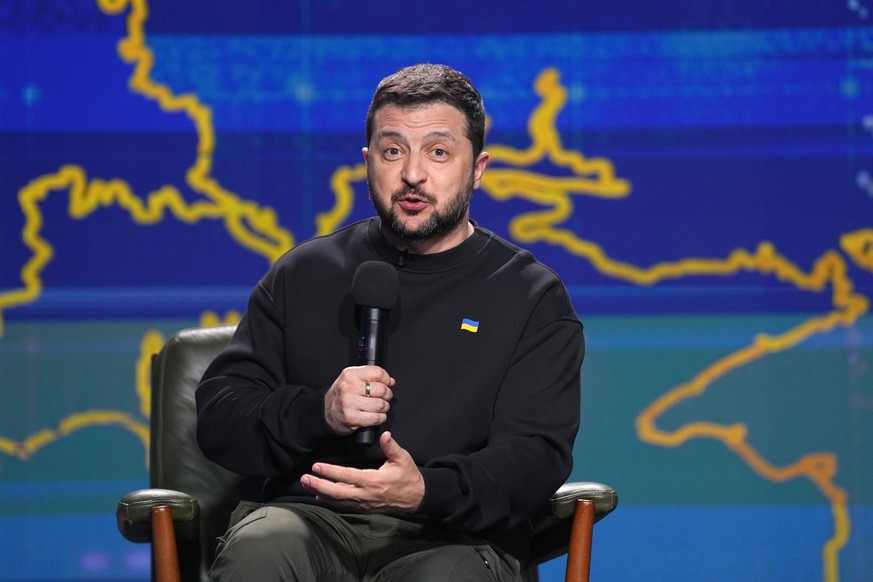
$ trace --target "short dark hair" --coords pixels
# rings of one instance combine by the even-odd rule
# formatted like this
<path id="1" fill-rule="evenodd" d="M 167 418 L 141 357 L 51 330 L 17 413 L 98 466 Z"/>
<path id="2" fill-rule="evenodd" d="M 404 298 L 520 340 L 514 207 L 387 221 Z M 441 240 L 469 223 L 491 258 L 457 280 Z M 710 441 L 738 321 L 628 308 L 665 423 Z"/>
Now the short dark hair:
<path id="1" fill-rule="evenodd" d="M 474 161 L 484 147 L 485 121 L 485 109 L 480 93 L 465 75 L 445 65 L 433 64 L 419 64 L 404 68 L 385 78 L 378 85 L 368 110 L 366 124 L 366 138 L 368 146 L 372 136 L 375 113 L 382 107 L 388 105 L 396 105 L 402 107 L 422 105 L 440 102 L 453 106 L 463 113 L 467 121 L 466 134 L 472 145 Z"/>

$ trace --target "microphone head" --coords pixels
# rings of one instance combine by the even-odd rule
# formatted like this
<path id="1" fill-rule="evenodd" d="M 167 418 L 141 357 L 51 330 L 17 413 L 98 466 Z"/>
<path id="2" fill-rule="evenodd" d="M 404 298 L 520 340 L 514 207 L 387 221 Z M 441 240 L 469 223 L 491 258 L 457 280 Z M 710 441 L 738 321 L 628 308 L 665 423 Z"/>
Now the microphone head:
<path id="1" fill-rule="evenodd" d="M 396 270 L 391 264 L 380 261 L 367 261 L 359 265 L 353 277 L 351 292 L 354 303 L 361 307 L 371 307 L 379 309 L 392 309 L 399 299 L 399 280 Z"/>

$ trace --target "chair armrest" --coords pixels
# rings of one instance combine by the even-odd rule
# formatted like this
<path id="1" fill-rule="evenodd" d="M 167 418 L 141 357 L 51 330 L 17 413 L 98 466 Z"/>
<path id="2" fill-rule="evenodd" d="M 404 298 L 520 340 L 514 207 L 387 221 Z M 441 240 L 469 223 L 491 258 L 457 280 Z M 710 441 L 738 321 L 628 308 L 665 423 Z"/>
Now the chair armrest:
<path id="1" fill-rule="evenodd" d="M 573 482 L 563 485 L 531 520 L 533 531 L 533 536 L 530 547 L 531 551 L 530 565 L 538 564 L 566 553 L 568 545 L 572 523 L 578 500 L 582 499 L 593 501 L 595 505 L 594 514 L 595 523 L 616 509 L 619 494 L 612 488 L 604 484 L 592 482 Z"/>
<path id="2" fill-rule="evenodd" d="M 131 542 L 142 543 L 152 542 L 152 508 L 159 506 L 167 506 L 171 508 L 176 539 L 180 542 L 187 542 L 197 540 L 199 532 L 200 512 L 198 501 L 189 495 L 178 491 L 151 488 L 133 491 L 125 495 L 118 504 L 116 514 L 118 528 L 123 537 Z"/>
<path id="3" fill-rule="evenodd" d="M 595 505 L 595 523 L 610 513 L 617 507 L 618 495 L 614 489 L 603 484 L 594 482 L 572 482 L 564 485 L 551 497 L 546 507 L 551 510 L 551 514 L 558 519 L 566 519 L 574 515 L 577 501 L 581 499 L 593 501 Z"/>

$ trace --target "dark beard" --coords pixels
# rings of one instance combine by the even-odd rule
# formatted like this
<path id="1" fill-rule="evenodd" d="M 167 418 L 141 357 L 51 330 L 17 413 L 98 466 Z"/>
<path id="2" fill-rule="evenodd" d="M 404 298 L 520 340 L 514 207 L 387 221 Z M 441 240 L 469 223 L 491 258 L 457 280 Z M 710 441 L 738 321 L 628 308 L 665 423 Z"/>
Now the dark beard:
<path id="1" fill-rule="evenodd" d="M 417 188 L 413 189 L 405 188 L 395 191 L 391 197 L 392 204 L 388 207 L 383 206 L 376 192 L 368 175 L 368 189 L 371 201 L 384 226 L 397 236 L 405 240 L 418 241 L 439 237 L 453 230 L 465 217 L 471 201 L 473 192 L 473 173 L 464 188 L 456 192 L 448 202 L 448 206 L 441 212 L 435 209 L 427 221 L 415 230 L 408 229 L 399 218 L 397 213 L 393 208 L 393 203 L 410 193 L 425 199 L 432 206 L 436 200 L 433 196 Z"/>

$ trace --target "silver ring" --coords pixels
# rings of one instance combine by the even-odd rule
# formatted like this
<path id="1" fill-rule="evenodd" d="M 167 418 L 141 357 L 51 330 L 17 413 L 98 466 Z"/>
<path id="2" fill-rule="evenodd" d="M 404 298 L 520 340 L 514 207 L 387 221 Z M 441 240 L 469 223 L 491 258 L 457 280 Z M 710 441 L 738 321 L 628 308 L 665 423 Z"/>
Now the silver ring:
<path id="1" fill-rule="evenodd" d="M 365 395 L 366 397 L 370 397 L 371 393 L 371 388 L 370 383 L 366 383 L 365 386 Z"/>

